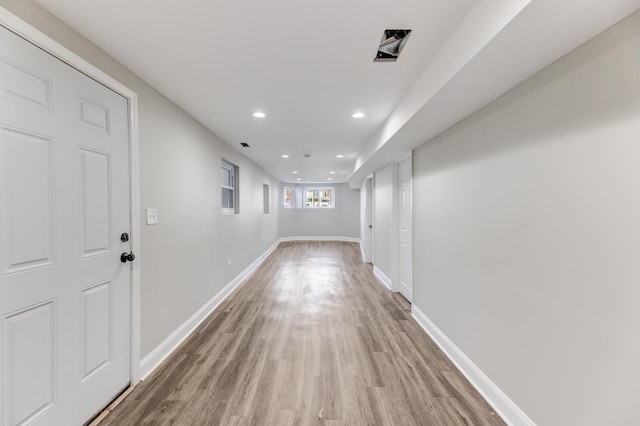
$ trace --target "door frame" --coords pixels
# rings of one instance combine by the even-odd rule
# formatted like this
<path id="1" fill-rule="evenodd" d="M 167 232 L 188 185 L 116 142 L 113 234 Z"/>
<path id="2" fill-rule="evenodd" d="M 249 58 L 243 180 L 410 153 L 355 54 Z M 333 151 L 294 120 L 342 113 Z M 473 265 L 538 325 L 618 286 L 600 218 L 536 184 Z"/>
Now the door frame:
<path id="1" fill-rule="evenodd" d="M 396 240 L 396 246 L 397 248 L 395 260 L 397 275 L 397 280 L 395 283 L 395 291 L 400 293 L 400 267 L 401 263 L 400 258 L 400 199 L 399 195 L 400 191 L 400 179 L 399 174 L 400 168 L 400 164 L 406 161 L 411 161 L 410 193 L 411 200 L 409 209 L 412 235 L 413 233 L 413 175 L 412 152 L 406 157 L 401 159 L 397 162 L 396 175 L 396 179 L 394 189 L 397 195 L 394 203 L 395 203 L 394 207 L 396 210 L 396 214 L 397 220 L 394 225 L 397 231 Z M 413 301 L 413 248 L 411 243 L 411 256 L 410 260 L 411 266 L 411 305 Z M 413 243 L 413 234 L 411 237 Z"/>
<path id="2" fill-rule="evenodd" d="M 370 237 L 370 256 L 371 264 L 375 266 L 375 234 L 376 230 L 375 223 L 375 174 L 371 174 L 368 178 L 370 191 L 370 220 L 372 227 L 372 231 Z"/>
<path id="3" fill-rule="evenodd" d="M 140 254 L 139 162 L 138 117 L 138 99 L 136 93 L 34 27 L 4 8 L 0 6 L 0 25 L 19 36 L 75 69 L 127 99 L 128 107 L 129 131 L 130 208 L 130 219 L 131 247 L 136 256 L 136 262 L 131 262 L 131 271 L 130 275 L 131 291 L 131 332 L 130 377 L 131 385 L 137 384 L 140 380 Z"/>
<path id="4" fill-rule="evenodd" d="M 364 194 L 364 200 L 361 199 L 361 203 L 363 200 L 365 205 L 361 205 L 361 211 L 365 212 L 361 217 L 362 222 L 361 227 L 363 234 L 361 235 L 362 257 L 364 262 L 374 264 L 374 233 L 375 231 L 373 226 L 374 220 L 374 175 L 372 174 L 363 179 L 361 190 Z"/>

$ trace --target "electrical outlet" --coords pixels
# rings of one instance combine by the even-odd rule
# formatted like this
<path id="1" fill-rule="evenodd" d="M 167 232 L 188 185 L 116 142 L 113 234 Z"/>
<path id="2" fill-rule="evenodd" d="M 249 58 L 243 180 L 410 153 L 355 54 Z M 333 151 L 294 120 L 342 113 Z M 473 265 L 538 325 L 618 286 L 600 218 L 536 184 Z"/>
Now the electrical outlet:
<path id="1" fill-rule="evenodd" d="M 147 225 L 151 225 L 158 224 L 158 209 L 156 208 L 147 208 L 146 211 L 146 223 Z"/>
<path id="2" fill-rule="evenodd" d="M 227 260 L 227 266 L 231 266 L 232 262 L 232 260 L 233 259 L 229 258 Z"/>

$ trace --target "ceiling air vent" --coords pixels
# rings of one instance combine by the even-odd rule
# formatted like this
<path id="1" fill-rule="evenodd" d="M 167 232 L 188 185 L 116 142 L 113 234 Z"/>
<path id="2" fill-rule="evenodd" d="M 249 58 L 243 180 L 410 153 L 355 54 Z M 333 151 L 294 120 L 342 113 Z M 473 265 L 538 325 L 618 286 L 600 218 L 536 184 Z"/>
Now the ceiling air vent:
<path id="1" fill-rule="evenodd" d="M 249 144 L 245 142 L 241 142 L 240 145 L 245 148 L 249 148 L 250 146 Z"/>
<path id="2" fill-rule="evenodd" d="M 395 62 L 407 41 L 412 30 L 402 29 L 388 29 L 384 31 L 374 62 Z"/>

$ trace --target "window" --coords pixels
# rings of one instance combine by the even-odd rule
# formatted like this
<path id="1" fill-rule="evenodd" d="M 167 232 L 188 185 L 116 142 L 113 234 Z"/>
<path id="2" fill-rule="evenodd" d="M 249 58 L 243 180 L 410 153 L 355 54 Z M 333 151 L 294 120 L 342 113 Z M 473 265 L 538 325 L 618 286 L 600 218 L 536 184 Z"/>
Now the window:
<path id="1" fill-rule="evenodd" d="M 221 184 L 222 206 L 222 212 L 225 214 L 231 214 L 238 213 L 238 190 L 237 183 L 238 167 L 222 159 L 221 166 Z"/>
<path id="2" fill-rule="evenodd" d="M 283 206 L 284 204 L 284 208 L 295 208 L 295 187 L 291 187 L 285 186 L 284 189 L 284 195 L 283 197 L 284 201 Z"/>
<path id="3" fill-rule="evenodd" d="M 304 208 L 335 208 L 335 188 L 331 187 L 305 187 L 304 189 L 305 199 Z"/>
<path id="4" fill-rule="evenodd" d="M 335 187 L 310 187 L 284 186 L 283 197 L 283 207 L 287 209 L 292 208 L 335 208 Z"/>

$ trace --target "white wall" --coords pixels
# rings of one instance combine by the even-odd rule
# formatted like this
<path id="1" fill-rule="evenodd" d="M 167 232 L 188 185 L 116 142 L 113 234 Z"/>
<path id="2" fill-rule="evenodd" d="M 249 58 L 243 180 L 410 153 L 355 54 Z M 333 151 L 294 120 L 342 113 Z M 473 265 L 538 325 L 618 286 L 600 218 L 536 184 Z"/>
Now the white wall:
<path id="1" fill-rule="evenodd" d="M 374 264 L 387 278 L 392 279 L 392 234 L 394 191 L 394 181 L 393 177 L 395 165 L 390 165 L 374 174 Z"/>
<path id="2" fill-rule="evenodd" d="M 317 209 L 293 208 L 284 208 L 283 195 L 285 186 L 296 187 L 303 187 L 306 185 L 284 184 L 280 185 L 277 198 L 278 199 L 280 223 L 279 222 L 280 237 L 342 237 L 360 239 L 360 191 L 350 189 L 349 185 L 345 183 L 340 184 L 322 185 L 328 187 L 332 186 L 336 188 L 336 195 L 335 208 Z M 306 186 L 319 186 L 318 183 Z"/>
<path id="3" fill-rule="evenodd" d="M 246 267 L 278 240 L 278 209 L 273 208 L 268 216 L 263 214 L 262 195 L 263 183 L 269 184 L 272 190 L 280 187 L 278 182 L 206 129 L 165 97 L 92 44 L 30 0 L 0 0 L 1 5 L 136 92 L 139 98 L 140 171 L 141 225 L 141 252 L 138 257 L 141 273 L 141 357 L 148 354 Z M 221 216 L 220 161 L 222 157 L 240 166 L 240 215 Z M 144 225 L 144 210 L 147 206 L 159 208 L 159 225 L 151 226 Z M 232 258 L 232 266 L 227 266 L 227 258 Z"/>
<path id="4" fill-rule="evenodd" d="M 635 14 L 560 60 L 414 152 L 414 303 L 509 397 L 538 425 L 640 425 L 640 412 L 637 407 L 640 390 L 640 108 L 640 12 Z"/>

